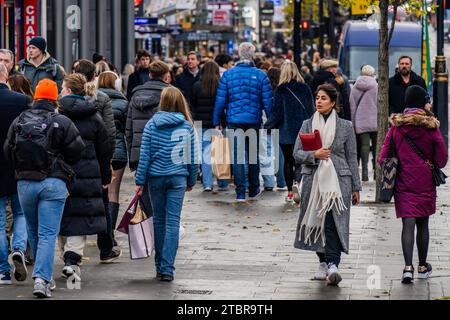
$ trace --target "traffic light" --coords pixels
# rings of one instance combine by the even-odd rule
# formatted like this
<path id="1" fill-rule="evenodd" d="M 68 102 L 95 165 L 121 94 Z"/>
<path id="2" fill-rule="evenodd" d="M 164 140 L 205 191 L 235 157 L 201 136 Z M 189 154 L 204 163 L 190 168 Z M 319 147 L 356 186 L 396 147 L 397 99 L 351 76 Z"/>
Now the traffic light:
<path id="1" fill-rule="evenodd" d="M 310 21 L 306 20 L 303 20 L 301 23 L 301 28 L 303 31 L 308 30 L 309 30 L 310 26 Z"/>

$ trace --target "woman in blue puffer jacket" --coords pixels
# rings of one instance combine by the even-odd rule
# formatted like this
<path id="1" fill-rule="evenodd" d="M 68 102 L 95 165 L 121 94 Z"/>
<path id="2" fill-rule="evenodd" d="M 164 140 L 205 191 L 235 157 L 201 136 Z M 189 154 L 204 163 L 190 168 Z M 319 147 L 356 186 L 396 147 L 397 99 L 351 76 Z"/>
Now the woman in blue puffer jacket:
<path id="1" fill-rule="evenodd" d="M 111 163 L 113 171 L 113 175 L 111 184 L 109 188 L 109 209 L 111 213 L 112 225 L 112 230 L 115 230 L 119 211 L 119 200 L 120 188 L 125 169 L 128 163 L 128 157 L 125 140 L 125 131 L 128 108 L 128 100 L 121 92 L 117 90 L 119 77 L 116 73 L 109 71 L 101 73 L 98 79 L 98 89 L 107 95 L 111 100 L 116 130 L 116 145 Z M 114 238 L 114 245 L 117 246 L 116 240 Z"/>
<path id="2" fill-rule="evenodd" d="M 197 146 L 192 120 L 187 103 L 180 90 L 173 87 L 168 87 L 162 91 L 160 106 L 161 111 L 157 113 L 147 124 L 144 130 L 140 153 L 140 158 L 136 176 L 137 193 L 141 195 L 144 189 L 144 185 L 148 184 L 150 197 L 153 209 L 155 245 L 155 263 L 158 280 L 171 282 L 174 278 L 174 264 L 178 247 L 180 219 L 185 192 L 190 192 L 195 185 L 198 173 Z"/>

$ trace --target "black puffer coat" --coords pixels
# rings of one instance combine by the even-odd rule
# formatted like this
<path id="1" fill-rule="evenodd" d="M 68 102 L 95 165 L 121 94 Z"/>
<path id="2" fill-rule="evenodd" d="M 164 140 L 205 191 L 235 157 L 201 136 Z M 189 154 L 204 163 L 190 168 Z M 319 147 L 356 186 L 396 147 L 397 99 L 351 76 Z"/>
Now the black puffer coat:
<path id="1" fill-rule="evenodd" d="M 113 109 L 112 108 L 111 99 L 104 93 L 98 90 L 96 90 L 93 97 L 87 97 L 88 100 L 96 106 L 97 110 L 102 118 L 104 122 L 111 148 L 111 150 L 113 153 L 115 149 L 116 139 L 116 129 L 114 121 Z"/>
<path id="2" fill-rule="evenodd" d="M 159 111 L 159 104 L 162 91 L 170 85 L 160 80 L 150 80 L 150 81 L 134 89 L 134 92 L 129 104 L 127 121 L 126 126 L 126 134 L 127 148 L 129 156 L 129 165 L 131 170 L 136 170 L 139 162 L 140 154 L 141 142 L 144 129 L 149 120 Z"/>
<path id="3" fill-rule="evenodd" d="M 216 97 L 216 94 L 212 95 L 207 94 L 203 88 L 201 81 L 197 81 L 194 85 L 192 91 L 190 103 L 191 112 L 193 117 L 195 121 L 202 121 L 202 127 L 206 129 L 214 128 L 213 119 L 214 109 Z"/>
<path id="4" fill-rule="evenodd" d="M 411 71 L 410 80 L 409 84 L 405 84 L 402 77 L 400 73 L 397 72 L 394 76 L 389 79 L 389 114 L 398 113 L 400 114 L 404 112 L 405 106 L 405 99 L 406 91 L 408 87 L 413 85 L 417 85 L 428 91 L 425 81 L 422 77 Z"/>
<path id="5" fill-rule="evenodd" d="M 70 236 L 93 235 L 106 231 L 106 223 L 105 208 L 102 195 L 102 185 L 108 185 L 111 181 L 111 171 L 110 167 L 111 153 L 107 132 L 103 121 L 93 104 L 85 100 L 84 97 L 73 95 L 64 97 L 60 100 L 61 108 L 60 113 L 70 118 L 78 129 L 86 147 L 81 159 L 73 166 L 76 176 L 74 183 L 69 186 L 69 197 L 66 202 L 60 232 L 61 236 Z"/>

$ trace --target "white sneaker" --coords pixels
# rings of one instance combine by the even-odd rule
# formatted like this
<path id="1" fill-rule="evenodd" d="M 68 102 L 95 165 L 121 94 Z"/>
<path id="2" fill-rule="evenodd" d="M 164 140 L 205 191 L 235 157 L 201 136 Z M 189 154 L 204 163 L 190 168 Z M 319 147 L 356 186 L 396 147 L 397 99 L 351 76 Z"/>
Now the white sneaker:
<path id="1" fill-rule="evenodd" d="M 327 280 L 327 276 L 328 266 L 326 262 L 322 262 L 324 263 L 320 263 L 319 268 L 314 277 L 314 280 L 318 280 L 322 281 Z"/>
<path id="2" fill-rule="evenodd" d="M 342 278 L 336 265 L 331 263 L 328 266 L 327 278 L 329 286 L 330 285 L 337 286 L 342 280 Z"/>
<path id="3" fill-rule="evenodd" d="M 295 203 L 299 204 L 301 201 L 299 186 L 297 183 L 294 183 L 293 186 L 293 199 Z"/>

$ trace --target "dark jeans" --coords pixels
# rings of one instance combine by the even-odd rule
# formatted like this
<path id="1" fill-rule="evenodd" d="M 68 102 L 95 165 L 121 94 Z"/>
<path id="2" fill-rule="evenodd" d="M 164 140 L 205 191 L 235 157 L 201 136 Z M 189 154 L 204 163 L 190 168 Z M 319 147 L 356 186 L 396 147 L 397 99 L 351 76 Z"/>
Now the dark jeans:
<path id="1" fill-rule="evenodd" d="M 97 235 L 97 245 L 100 251 L 100 256 L 105 257 L 109 255 L 112 251 L 114 245 L 112 225 L 112 219 L 111 214 L 109 208 L 109 204 L 108 189 L 103 189 L 103 200 L 105 208 L 105 212 L 106 218 L 107 228 L 106 232 L 101 233 Z"/>
<path id="2" fill-rule="evenodd" d="M 239 196 L 245 196 L 246 192 L 246 174 L 245 165 L 246 161 L 249 161 L 248 170 L 248 186 L 250 195 L 256 192 L 260 187 L 260 177 L 259 154 L 259 133 L 260 125 L 230 124 L 228 124 L 227 136 L 231 139 L 234 138 L 234 149 L 233 168 L 234 178 L 235 176 L 236 194 Z M 249 130 L 255 130 L 257 141 L 248 141 L 251 139 L 245 138 L 245 145 L 238 145 L 238 137 L 228 130 L 237 130 L 242 129 L 245 133 Z"/>
<path id="3" fill-rule="evenodd" d="M 294 177 L 295 167 L 295 161 L 293 157 L 294 145 L 282 145 L 281 143 L 280 147 L 284 157 L 284 175 L 288 190 L 288 191 L 292 192 L 293 188 Z"/>
<path id="4" fill-rule="evenodd" d="M 327 213 L 325 224 L 325 235 L 326 241 L 325 250 L 325 254 L 317 252 L 317 256 L 319 257 L 320 262 L 334 263 L 338 268 L 341 260 L 341 252 L 343 252 L 343 248 L 338 234 L 332 212 L 331 211 Z"/>

